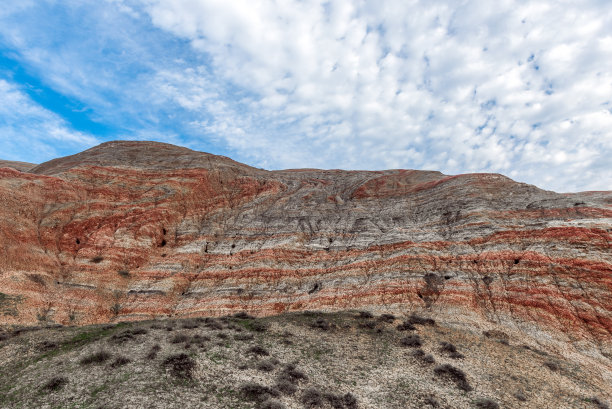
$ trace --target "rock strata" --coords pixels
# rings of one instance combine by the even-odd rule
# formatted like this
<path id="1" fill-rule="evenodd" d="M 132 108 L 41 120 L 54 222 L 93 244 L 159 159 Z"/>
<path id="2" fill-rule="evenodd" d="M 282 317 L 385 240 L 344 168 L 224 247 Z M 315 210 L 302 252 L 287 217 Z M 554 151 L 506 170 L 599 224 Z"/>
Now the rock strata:
<path id="1" fill-rule="evenodd" d="M 539 338 L 554 338 L 612 358 L 612 191 L 559 194 L 514 181 L 499 174 L 469 174 L 450 176 L 434 171 L 400 170 L 373 171 L 305 170 L 268 171 L 253 168 L 226 158 L 161 143 L 145 142 L 110 142 L 69 157 L 52 160 L 22 172 L 1 162 L 0 178 L 0 324 L 18 324 L 44 322 L 84 324 L 165 316 L 219 316 L 245 310 L 259 316 L 298 310 L 363 308 L 396 313 L 419 311 L 483 329 L 499 328 Z"/>

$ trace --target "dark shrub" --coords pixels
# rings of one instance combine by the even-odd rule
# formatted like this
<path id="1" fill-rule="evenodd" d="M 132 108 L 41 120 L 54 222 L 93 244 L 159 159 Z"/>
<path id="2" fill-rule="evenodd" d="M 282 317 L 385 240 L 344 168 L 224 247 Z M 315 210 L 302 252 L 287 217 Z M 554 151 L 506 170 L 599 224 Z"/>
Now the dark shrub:
<path id="1" fill-rule="evenodd" d="M 233 318 L 242 319 L 254 319 L 256 318 L 250 315 L 246 312 L 244 311 L 240 311 L 242 312 L 235 313 L 233 316 Z"/>
<path id="2" fill-rule="evenodd" d="M 346 393 L 343 397 L 343 401 L 346 409 L 357 409 L 358 407 L 358 403 L 356 397 L 350 393 Z"/>
<path id="3" fill-rule="evenodd" d="M 116 334 L 115 334 L 110 337 L 110 341 L 115 343 L 118 344 L 122 344 L 130 340 L 134 339 L 134 335 L 129 331 L 123 331 L 123 332 Z"/>
<path id="4" fill-rule="evenodd" d="M 455 346 L 451 343 L 445 342 L 441 342 L 440 345 L 440 352 L 445 353 L 452 358 L 458 359 L 465 358 L 462 354 L 458 352 Z"/>
<path id="5" fill-rule="evenodd" d="M 256 367 L 259 370 L 265 372 L 270 372 L 274 370 L 279 363 L 278 359 L 272 358 L 270 359 L 264 360 L 259 362 Z"/>
<path id="6" fill-rule="evenodd" d="M 124 278 L 129 278 L 130 276 L 130 272 L 127 270 L 119 270 L 117 274 Z"/>
<path id="7" fill-rule="evenodd" d="M 144 328 L 135 328 L 131 330 L 131 333 L 134 335 L 143 335 L 148 333 L 148 331 Z"/>
<path id="8" fill-rule="evenodd" d="M 524 393 L 519 391 L 520 392 L 516 392 L 513 396 L 518 400 L 522 402 L 526 401 L 527 399 L 527 398 Z"/>
<path id="9" fill-rule="evenodd" d="M 477 408 L 482 409 L 499 409 L 499 405 L 497 403 L 490 399 L 484 398 L 479 398 L 481 399 L 477 399 L 474 403 Z"/>
<path id="10" fill-rule="evenodd" d="M 404 322 L 396 327 L 398 331 L 409 331 L 416 330 L 416 327 L 411 323 L 407 321 Z"/>
<path id="11" fill-rule="evenodd" d="M 169 370 L 172 375 L 178 378 L 188 379 L 192 378 L 193 372 L 195 368 L 195 361 L 191 357 L 184 353 L 172 355 L 165 359 L 162 365 Z"/>
<path id="12" fill-rule="evenodd" d="M 294 364 L 289 364 L 280 372 L 277 378 L 278 381 L 285 381 L 289 382 L 293 384 L 297 384 L 301 380 L 307 381 L 308 379 L 307 375 L 301 371 L 297 369 Z"/>
<path id="13" fill-rule="evenodd" d="M 191 320 L 183 322 L 182 327 L 182 328 L 187 329 L 192 329 L 199 328 L 199 324 L 197 321 L 193 320 Z"/>
<path id="14" fill-rule="evenodd" d="M 96 364 L 100 364 L 110 359 L 111 358 L 111 354 L 106 351 L 103 351 L 103 350 L 87 356 L 81 359 L 80 362 L 83 365 Z"/>
<path id="15" fill-rule="evenodd" d="M 264 322 L 256 320 L 253 320 L 248 327 L 249 330 L 256 332 L 264 332 L 268 330 L 268 326 L 269 325 Z"/>
<path id="16" fill-rule="evenodd" d="M 367 311 L 360 311 L 358 315 L 358 318 L 365 319 L 369 319 L 374 318 L 373 314 L 371 312 Z"/>
<path id="17" fill-rule="evenodd" d="M 430 354 L 426 354 L 422 349 L 418 349 L 414 351 L 412 355 L 416 358 L 420 360 L 422 362 L 428 364 L 433 364 L 435 361 L 434 357 Z"/>
<path id="18" fill-rule="evenodd" d="M 440 407 L 440 405 L 438 401 L 435 396 L 430 394 L 431 395 L 427 395 L 424 399 L 425 404 L 431 406 L 429 407 L 438 408 Z"/>
<path id="19" fill-rule="evenodd" d="M 371 320 L 367 320 L 369 321 L 361 322 L 359 325 L 360 328 L 370 329 L 374 329 L 376 326 L 376 322 Z"/>
<path id="20" fill-rule="evenodd" d="M 330 323 L 326 320 L 322 318 L 317 318 L 310 326 L 313 328 L 320 329 L 324 331 L 328 331 L 331 327 Z"/>
<path id="21" fill-rule="evenodd" d="M 251 346 L 247 351 L 247 352 L 255 355 L 263 356 L 267 356 L 270 354 L 269 353 L 266 349 L 261 346 L 257 345 L 253 345 L 255 346 Z"/>
<path id="22" fill-rule="evenodd" d="M 400 345 L 406 347 L 420 347 L 422 344 L 420 337 L 418 335 L 414 334 L 415 335 L 409 335 L 405 337 L 400 340 Z"/>
<path id="23" fill-rule="evenodd" d="M 68 383 L 68 379 L 64 377 L 60 376 L 58 377 L 54 377 L 52 378 L 47 382 L 43 385 L 43 389 L 52 391 L 56 391 L 62 388 Z"/>
<path id="24" fill-rule="evenodd" d="M 111 367 L 115 368 L 121 366 L 125 365 L 131 362 L 131 360 L 125 357 L 121 356 L 120 356 L 116 358 L 115 361 L 111 363 Z"/>
<path id="25" fill-rule="evenodd" d="M 323 395 L 325 399 L 334 409 L 357 409 L 357 399 L 350 393 L 344 394 L 346 395 L 327 393 Z"/>
<path id="26" fill-rule="evenodd" d="M 311 387 L 305 390 L 302 395 L 300 399 L 305 408 L 313 408 L 323 406 L 324 403 L 322 394 L 316 389 Z"/>
<path id="27" fill-rule="evenodd" d="M 146 356 L 147 359 L 152 360 L 156 358 L 157 357 L 157 353 L 161 350 L 161 348 L 159 344 L 154 344 L 149 351 Z"/>
<path id="28" fill-rule="evenodd" d="M 54 349 L 55 349 L 59 346 L 54 342 L 50 341 L 43 341 L 38 345 L 38 349 L 41 351 L 48 351 Z"/>
<path id="29" fill-rule="evenodd" d="M 472 389 L 467 380 L 465 373 L 461 370 L 449 364 L 443 364 L 445 365 L 440 365 L 434 368 L 434 372 L 436 375 L 450 379 L 455 382 L 458 387 L 462 390 L 467 391 L 471 391 Z"/>
<path id="30" fill-rule="evenodd" d="M 277 383 L 275 387 L 280 392 L 285 395 L 292 395 L 297 391 L 297 387 L 291 382 L 286 379 L 282 379 L 277 382 Z"/>
<path id="31" fill-rule="evenodd" d="M 221 339 L 226 339 L 228 338 L 228 334 L 225 333 L 225 332 L 221 332 L 217 334 L 217 337 Z"/>
<path id="32" fill-rule="evenodd" d="M 384 322 L 391 323 L 395 321 L 395 316 L 391 314 L 382 314 L 379 318 L 380 320 Z"/>
<path id="33" fill-rule="evenodd" d="M 484 335 L 489 338 L 493 338 L 503 340 L 508 340 L 509 336 L 505 333 L 501 331 L 497 330 L 488 330 L 483 332 L 483 336 Z"/>
<path id="34" fill-rule="evenodd" d="M 268 399 L 260 405 L 260 409 L 286 409 L 286 406 L 281 402 L 277 400 L 273 399 Z"/>
<path id="35" fill-rule="evenodd" d="M 544 366 L 545 366 L 552 371 L 558 371 L 560 368 L 558 364 L 552 361 L 546 361 L 544 362 Z"/>
<path id="36" fill-rule="evenodd" d="M 190 337 L 185 334 L 178 334 L 171 338 L 170 342 L 174 344 L 185 343 L 189 341 L 190 339 Z"/>
<path id="37" fill-rule="evenodd" d="M 234 340 L 245 341 L 251 340 L 255 337 L 251 334 L 238 334 L 234 335 Z"/>
<path id="38" fill-rule="evenodd" d="M 586 401 L 591 403 L 598 409 L 609 409 L 609 406 L 604 402 L 599 399 L 600 398 L 594 397 L 590 397 L 592 398 L 587 398 Z"/>
<path id="39" fill-rule="evenodd" d="M 208 328 L 214 330 L 222 330 L 224 329 L 224 325 L 220 322 L 216 320 L 209 318 L 208 317 L 204 323 L 204 325 Z"/>
<path id="40" fill-rule="evenodd" d="M 415 325 L 423 325 L 434 326 L 436 321 L 430 318 L 426 318 L 418 316 L 418 315 L 413 314 L 408 318 L 407 322 L 408 322 Z"/>
<path id="41" fill-rule="evenodd" d="M 269 399 L 276 397 L 280 395 L 278 391 L 269 387 L 250 382 L 245 384 L 241 385 L 240 389 L 240 394 L 247 400 L 258 402 L 263 402 Z"/>
<path id="42" fill-rule="evenodd" d="M 90 261 L 93 263 L 99 263 L 103 261 L 105 259 L 101 256 L 97 256 L 93 257 Z"/>

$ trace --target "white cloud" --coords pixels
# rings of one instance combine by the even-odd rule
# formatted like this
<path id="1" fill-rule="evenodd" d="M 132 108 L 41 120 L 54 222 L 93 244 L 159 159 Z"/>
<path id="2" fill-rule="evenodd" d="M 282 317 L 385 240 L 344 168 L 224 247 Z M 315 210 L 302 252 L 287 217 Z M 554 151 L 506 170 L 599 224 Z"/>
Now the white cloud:
<path id="1" fill-rule="evenodd" d="M 82 150 L 99 143 L 97 139 L 91 136 L 72 130 L 66 122 L 54 113 L 42 107 L 36 103 L 16 85 L 0 79 L 0 126 L 0 149 L 3 159 L 23 159 L 23 152 L 27 152 L 30 161 L 38 162 L 53 157 L 57 157 L 62 148 L 69 147 Z"/>
<path id="2" fill-rule="evenodd" d="M 612 9 L 603 1 L 557 2 L 550 0 L 455 1 L 287 0 L 236 0 L 228 3 L 217 0 L 111 0 L 91 2 L 33 2 L 0 11 L 0 39 L 17 53 L 20 60 L 43 79 L 43 83 L 89 107 L 92 119 L 115 125 L 125 138 L 154 138 L 227 155 L 253 165 L 271 168 L 299 167 L 436 169 L 446 173 L 501 172 L 519 180 L 560 191 L 612 188 L 612 62 Z M 6 109 L 0 114 L 17 124 Z"/>
<path id="3" fill-rule="evenodd" d="M 176 0 L 171 2 L 152 0 L 146 4 L 154 25 L 190 41 L 194 49 L 212 58 L 210 75 L 249 92 L 245 102 L 225 99 L 222 118 L 207 127 L 244 156 L 272 167 L 318 166 L 360 168 L 403 167 L 439 169 L 446 172 L 493 171 L 556 190 L 612 189 L 612 165 L 601 159 L 612 156 L 612 54 L 609 46 L 612 33 L 612 9 L 592 1 L 559 5 L 551 1 L 526 2 L 509 0 L 500 2 L 469 1 L 460 6 L 450 1 L 417 2 L 371 1 L 276 1 L 268 0 L 227 2 L 200 0 Z M 193 79 L 175 91 L 186 95 L 182 105 L 189 109 L 206 108 L 195 104 Z M 597 179 L 585 180 L 585 174 L 599 174 Z M 246 113 L 237 107 L 247 104 Z"/>

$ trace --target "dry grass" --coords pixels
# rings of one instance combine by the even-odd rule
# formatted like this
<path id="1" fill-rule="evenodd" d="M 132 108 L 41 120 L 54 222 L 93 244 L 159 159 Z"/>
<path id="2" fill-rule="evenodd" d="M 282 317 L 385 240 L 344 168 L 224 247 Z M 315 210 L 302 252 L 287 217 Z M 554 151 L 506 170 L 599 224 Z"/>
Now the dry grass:
<path id="1" fill-rule="evenodd" d="M 240 409 L 363 408 L 488 408 L 486 399 L 504 408 L 551 407 L 605 409 L 611 398 L 605 381 L 592 366 L 582 365 L 582 360 L 570 361 L 541 346 L 527 349 L 519 345 L 503 345 L 498 342 L 500 335 L 458 330 L 420 316 L 363 316 L 358 312 L 327 314 L 308 312 L 256 319 L 245 314 L 213 319 L 160 320 L 104 326 L 24 329 L 4 328 L 0 333 L 8 335 L 0 343 L 0 408 L 65 407 L 98 408 L 138 407 L 180 409 L 200 408 L 209 409 L 235 408 Z M 410 332 L 396 330 L 397 322 L 412 325 Z M 544 365 L 548 362 L 558 363 L 563 370 L 554 371 Z M 455 362 L 451 355 L 460 352 L 466 356 Z M 374 322 L 376 331 L 359 324 Z"/>

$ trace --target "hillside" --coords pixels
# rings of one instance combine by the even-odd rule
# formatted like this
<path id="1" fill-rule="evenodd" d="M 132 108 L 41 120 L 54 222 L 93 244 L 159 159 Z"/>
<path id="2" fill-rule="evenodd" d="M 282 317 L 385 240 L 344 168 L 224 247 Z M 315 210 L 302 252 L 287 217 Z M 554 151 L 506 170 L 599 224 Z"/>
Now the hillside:
<path id="1" fill-rule="evenodd" d="M 602 378 L 612 382 L 612 192 L 554 193 L 495 174 L 446 175 L 433 171 L 405 170 L 367 171 L 317 170 L 266 171 L 244 165 L 227 158 L 155 142 L 109 142 L 72 156 L 40 164 L 25 173 L 8 167 L 0 168 L 0 321 L 1 325 L 86 325 L 161 318 L 218 317 L 245 311 L 260 317 L 305 310 L 337 311 L 363 308 L 378 313 L 407 314 L 412 312 L 432 317 L 458 331 L 501 331 L 516 339 L 530 340 L 573 361 L 590 362 Z"/>

